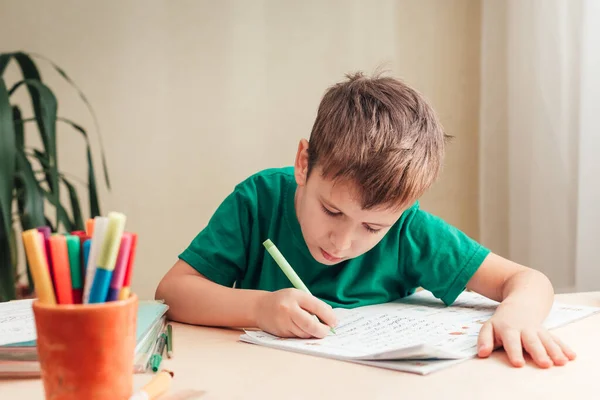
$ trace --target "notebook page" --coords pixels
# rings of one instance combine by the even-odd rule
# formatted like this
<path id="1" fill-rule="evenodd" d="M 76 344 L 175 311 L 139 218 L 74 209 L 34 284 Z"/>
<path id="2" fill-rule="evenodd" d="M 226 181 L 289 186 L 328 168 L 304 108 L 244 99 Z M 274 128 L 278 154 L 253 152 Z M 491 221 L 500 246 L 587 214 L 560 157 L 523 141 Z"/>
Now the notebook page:
<path id="1" fill-rule="evenodd" d="M 36 339 L 35 324 L 32 307 L 33 300 L 22 300 L 0 303 L 0 345 L 3 345 L 34 340 Z"/>
<path id="2" fill-rule="evenodd" d="M 352 310 L 335 310 L 340 322 L 336 329 L 338 335 L 329 335 L 323 339 L 280 339 L 262 332 L 246 332 L 247 337 L 242 340 L 300 352 L 346 359 L 404 359 L 402 349 L 413 358 L 468 358 L 476 355 L 477 338 L 482 324 L 492 316 L 498 303 L 471 292 L 464 292 L 451 307 L 447 307 L 429 292 L 422 291 L 400 301 L 385 304 L 362 307 Z M 567 306 L 556 303 L 544 325 L 550 329 L 598 312 L 598 308 L 579 306 Z M 415 354 L 414 349 L 420 345 L 425 354 Z"/>
<path id="3" fill-rule="evenodd" d="M 403 309 L 394 304 L 376 306 L 370 306 L 368 310 L 364 309 L 337 311 L 340 322 L 336 328 L 336 334 L 331 334 L 322 339 L 283 339 L 261 332 L 247 332 L 247 335 L 258 342 L 275 344 L 280 347 L 350 359 L 370 359 L 395 358 L 402 357 L 404 352 L 414 358 L 422 358 L 429 355 L 414 350 L 418 348 L 422 348 L 425 344 L 434 346 L 449 337 L 458 342 L 452 335 L 456 328 L 453 324 L 448 324 L 443 322 L 424 318 L 418 312 L 416 318 L 408 313 L 404 314 Z M 433 349 L 429 352 L 430 357 L 459 358 L 463 356 L 460 352 L 463 346 L 457 345 L 444 351 Z"/>

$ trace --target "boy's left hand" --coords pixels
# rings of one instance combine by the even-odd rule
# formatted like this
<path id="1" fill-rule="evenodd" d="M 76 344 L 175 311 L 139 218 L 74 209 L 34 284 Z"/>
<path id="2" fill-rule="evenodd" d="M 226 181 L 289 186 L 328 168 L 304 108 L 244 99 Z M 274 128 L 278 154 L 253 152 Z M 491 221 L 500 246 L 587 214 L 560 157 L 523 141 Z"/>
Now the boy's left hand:
<path id="1" fill-rule="evenodd" d="M 560 366 L 565 364 L 576 357 L 575 353 L 566 345 L 539 324 L 531 322 L 527 315 L 521 313 L 514 307 L 505 307 L 501 305 L 491 319 L 484 323 L 479 334 L 478 343 L 478 356 L 483 357 L 489 356 L 496 346 L 502 345 L 505 350 L 512 365 L 516 367 L 521 367 L 525 364 L 523 349 L 529 354 L 537 365 L 542 368 L 548 368 L 554 365 Z"/>

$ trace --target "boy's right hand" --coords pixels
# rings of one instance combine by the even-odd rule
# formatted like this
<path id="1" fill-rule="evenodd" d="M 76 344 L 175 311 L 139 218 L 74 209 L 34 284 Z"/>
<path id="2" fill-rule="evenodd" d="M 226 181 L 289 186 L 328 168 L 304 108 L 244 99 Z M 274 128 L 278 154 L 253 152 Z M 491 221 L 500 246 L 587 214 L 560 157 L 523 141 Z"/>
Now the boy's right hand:
<path id="1" fill-rule="evenodd" d="M 326 337 L 331 327 L 336 327 L 337 319 L 331 306 L 311 295 L 299 290 L 290 288 L 268 293 L 257 302 L 256 321 L 259 328 L 264 331 L 280 337 L 321 338 Z M 319 322 L 313 315 L 317 316 L 324 324 Z"/>

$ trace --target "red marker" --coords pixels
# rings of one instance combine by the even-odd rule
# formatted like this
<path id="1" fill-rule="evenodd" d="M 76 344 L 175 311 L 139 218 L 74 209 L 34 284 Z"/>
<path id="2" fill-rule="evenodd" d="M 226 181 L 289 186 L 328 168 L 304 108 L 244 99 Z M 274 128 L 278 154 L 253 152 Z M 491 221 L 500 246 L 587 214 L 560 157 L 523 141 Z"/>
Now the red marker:
<path id="1" fill-rule="evenodd" d="M 73 299 L 71 273 L 70 268 L 68 250 L 67 244 L 65 236 L 56 234 L 51 236 L 49 239 L 55 282 L 55 289 L 58 304 L 73 304 Z"/>

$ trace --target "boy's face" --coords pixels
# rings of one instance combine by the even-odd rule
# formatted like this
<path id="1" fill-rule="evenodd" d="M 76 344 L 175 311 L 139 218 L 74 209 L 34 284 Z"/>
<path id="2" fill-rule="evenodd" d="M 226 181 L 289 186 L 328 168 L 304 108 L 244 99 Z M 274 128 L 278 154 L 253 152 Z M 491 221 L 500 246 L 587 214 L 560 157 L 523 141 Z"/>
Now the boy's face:
<path id="1" fill-rule="evenodd" d="M 308 157 L 306 150 L 309 143 L 304 139 L 300 143 L 295 165 L 295 175 L 298 186 L 295 198 L 296 213 L 299 221 L 304 239 L 313 257 L 322 264 L 331 265 L 359 256 L 373 248 L 384 236 L 401 215 L 404 210 L 388 209 L 383 208 L 367 210 L 363 209 L 355 185 L 344 182 L 335 182 L 323 178 L 318 166 L 311 171 L 309 179 L 307 175 Z"/>

